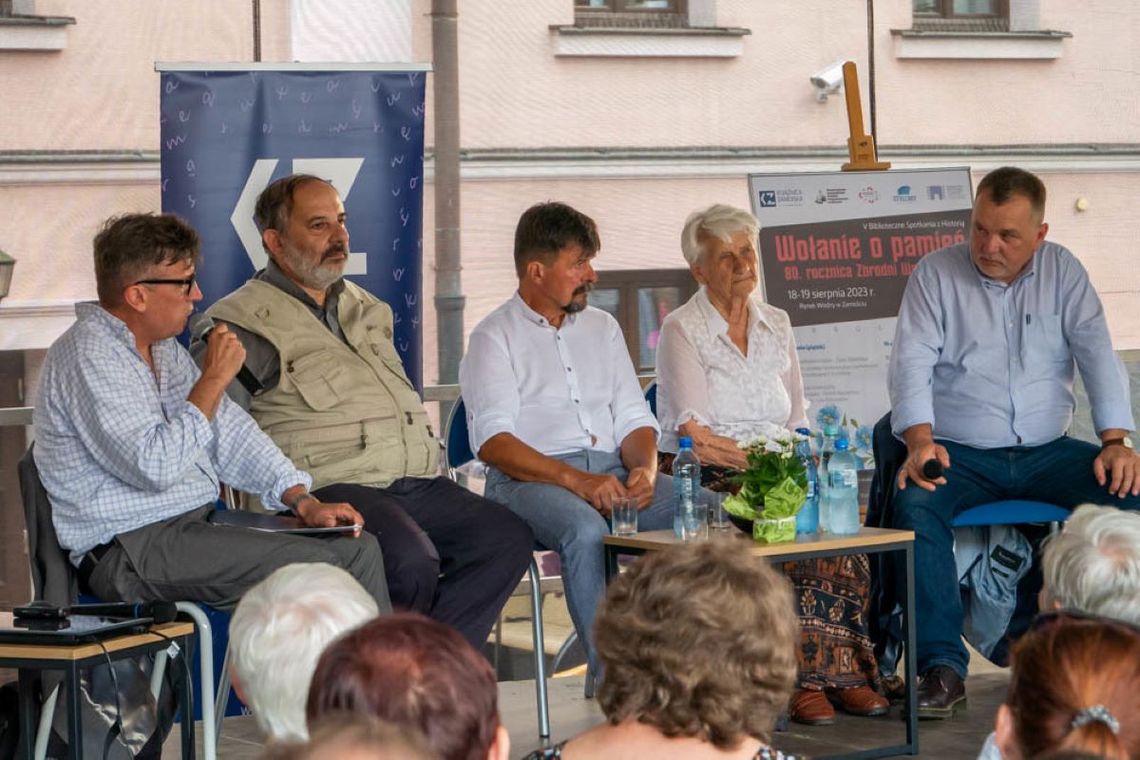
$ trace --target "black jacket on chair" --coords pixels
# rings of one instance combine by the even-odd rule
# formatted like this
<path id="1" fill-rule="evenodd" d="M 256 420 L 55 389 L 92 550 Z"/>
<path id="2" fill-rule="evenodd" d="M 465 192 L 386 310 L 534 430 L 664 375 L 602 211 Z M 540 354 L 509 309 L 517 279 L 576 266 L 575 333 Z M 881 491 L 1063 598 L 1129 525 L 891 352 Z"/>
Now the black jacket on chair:
<path id="1" fill-rule="evenodd" d="M 871 554 L 871 584 L 868 619 L 868 628 L 882 675 L 891 675 L 895 673 L 905 636 L 902 615 L 905 590 L 900 582 L 896 582 L 888 553 Z M 874 425 L 872 440 L 875 468 L 870 490 L 865 524 L 869 527 L 890 528 L 892 524 L 892 503 L 895 478 L 907 455 L 906 446 L 894 436 L 891 430 L 891 416 L 889 411 Z"/>

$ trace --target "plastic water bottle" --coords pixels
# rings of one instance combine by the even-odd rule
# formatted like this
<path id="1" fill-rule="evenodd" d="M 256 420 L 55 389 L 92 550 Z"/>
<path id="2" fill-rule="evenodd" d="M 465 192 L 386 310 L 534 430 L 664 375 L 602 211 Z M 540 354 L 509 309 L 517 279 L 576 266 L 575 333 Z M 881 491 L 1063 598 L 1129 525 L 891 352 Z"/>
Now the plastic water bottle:
<path id="1" fill-rule="evenodd" d="M 807 494 L 804 503 L 797 514 L 796 525 L 796 534 L 813 534 L 817 532 L 819 527 L 819 500 L 818 475 L 814 459 L 811 450 L 810 431 L 805 428 L 798 428 L 795 433 L 805 436 L 805 440 L 797 444 L 796 453 L 804 465 L 807 484 Z"/>
<path id="2" fill-rule="evenodd" d="M 836 449 L 836 443 L 838 435 L 838 429 L 833 425 L 826 425 L 823 430 L 822 444 L 820 450 L 820 459 L 818 471 L 819 507 L 819 517 L 818 526 L 821 530 L 830 531 L 829 514 L 830 510 L 829 491 L 830 482 L 828 472 L 828 467 L 830 460 Z"/>
<path id="3" fill-rule="evenodd" d="M 693 451 L 691 437 L 679 437 L 679 451 L 673 463 L 673 479 L 675 496 L 674 509 L 674 532 L 677 537 L 686 541 L 696 540 L 703 535 L 707 536 L 707 519 L 704 513 L 704 506 L 700 500 L 701 465 L 699 459 Z"/>
<path id="4" fill-rule="evenodd" d="M 854 456 L 849 450 L 848 440 L 840 439 L 835 444 L 835 452 L 831 457 L 828 467 L 829 489 L 828 532 L 838 535 L 850 535 L 858 532 L 860 527 L 858 496 L 858 469 Z"/>

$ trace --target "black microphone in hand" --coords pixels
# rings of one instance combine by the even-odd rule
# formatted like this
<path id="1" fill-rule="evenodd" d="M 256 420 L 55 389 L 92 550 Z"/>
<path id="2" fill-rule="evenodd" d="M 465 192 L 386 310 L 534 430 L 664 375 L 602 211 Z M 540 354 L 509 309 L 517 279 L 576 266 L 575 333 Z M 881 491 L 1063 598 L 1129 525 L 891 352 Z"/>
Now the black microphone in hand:
<path id="1" fill-rule="evenodd" d="M 109 603 L 77 604 L 70 606 L 69 613 L 79 615 L 96 615 L 109 617 L 130 618 L 152 618 L 155 623 L 164 623 L 173 621 L 177 615 L 177 608 L 174 602 L 152 602 L 130 603 L 125 602 Z"/>
<path id="2" fill-rule="evenodd" d="M 189 327 L 192 339 L 206 342 L 215 325 L 214 320 L 204 313 L 194 313 L 189 320 Z M 236 377 L 239 382 L 251 396 L 259 393 L 265 388 L 257 378 L 244 364 L 238 372 Z"/>
<path id="3" fill-rule="evenodd" d="M 944 472 L 943 464 L 937 459 L 933 458 L 924 462 L 922 466 L 922 475 L 928 480 L 933 481 L 943 476 Z"/>

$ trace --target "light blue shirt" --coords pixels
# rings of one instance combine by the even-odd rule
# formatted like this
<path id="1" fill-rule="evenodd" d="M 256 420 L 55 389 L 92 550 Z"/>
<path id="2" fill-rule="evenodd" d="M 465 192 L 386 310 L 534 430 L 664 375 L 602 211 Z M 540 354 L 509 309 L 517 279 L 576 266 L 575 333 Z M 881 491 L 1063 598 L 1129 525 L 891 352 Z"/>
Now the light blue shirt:
<path id="1" fill-rule="evenodd" d="M 939 250 L 924 257 L 910 277 L 902 301 L 890 361 L 888 378 L 892 409 L 892 428 L 897 436 L 912 425 L 931 423 L 935 437 L 979 448 L 1042 445 L 1063 435 L 1071 424 L 1076 401 L 1073 394 L 1074 362 L 1079 368 L 1090 400 L 1095 429 L 1133 429 L 1127 375 L 1113 350 L 1102 306 L 1082 265 L 1068 249 L 1044 241 L 1021 274 L 1009 285 L 983 276 L 972 263 L 967 242 Z"/>
<path id="2" fill-rule="evenodd" d="M 186 397 L 201 373 L 187 352 L 173 337 L 151 346 L 158 380 L 139 354 L 132 334 L 123 322 L 96 304 L 77 304 L 77 322 L 56 341 L 46 355 L 33 419 L 36 436 L 34 457 L 53 508 L 53 521 L 62 547 L 71 551 L 73 563 L 94 547 L 119 534 L 190 511 L 217 499 L 220 479 L 238 489 L 259 494 L 267 507 L 281 507 L 280 495 L 291 486 L 312 484 L 308 474 L 297 470 L 243 410 L 223 395 L 212 423 Z"/>

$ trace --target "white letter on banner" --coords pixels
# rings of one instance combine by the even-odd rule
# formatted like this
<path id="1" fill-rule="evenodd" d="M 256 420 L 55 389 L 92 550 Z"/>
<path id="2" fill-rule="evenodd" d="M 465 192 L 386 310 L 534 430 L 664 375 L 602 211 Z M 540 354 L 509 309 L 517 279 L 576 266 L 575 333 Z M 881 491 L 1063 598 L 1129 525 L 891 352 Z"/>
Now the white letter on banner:
<path id="1" fill-rule="evenodd" d="M 230 220 L 255 270 L 260 270 L 266 266 L 267 256 L 263 248 L 260 234 L 252 217 L 257 197 L 269 183 L 278 163 L 278 159 L 259 159 L 256 160 L 232 214 Z M 342 199 L 346 201 L 365 158 L 298 158 L 293 161 L 293 173 L 305 173 L 328 179 Z M 350 252 L 344 274 L 357 275 L 367 274 L 367 252 Z"/>
<path id="2" fill-rule="evenodd" d="M 340 196 L 342 201 L 346 201 L 357 176 L 363 165 L 364 157 L 357 158 L 297 158 L 293 160 L 293 172 L 298 173 L 305 173 L 328 179 Z M 345 270 L 345 275 L 367 275 L 367 252 L 349 252 Z"/>
<path id="3" fill-rule="evenodd" d="M 232 214 L 230 220 L 255 270 L 262 270 L 267 264 L 267 255 L 263 248 L 260 234 L 252 217 L 257 197 L 267 185 L 278 163 L 278 159 L 257 159 L 252 169 Z"/>

